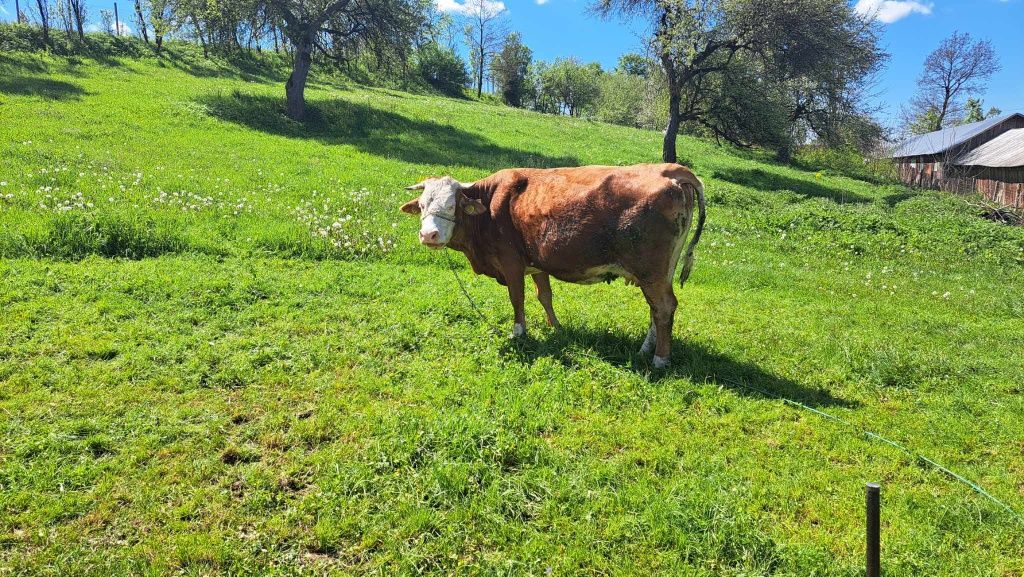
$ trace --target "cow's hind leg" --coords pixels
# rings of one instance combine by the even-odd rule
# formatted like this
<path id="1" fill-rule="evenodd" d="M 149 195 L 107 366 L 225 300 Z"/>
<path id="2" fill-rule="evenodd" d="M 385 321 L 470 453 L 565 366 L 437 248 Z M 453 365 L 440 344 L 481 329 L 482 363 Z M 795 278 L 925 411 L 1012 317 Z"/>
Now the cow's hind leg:
<path id="1" fill-rule="evenodd" d="M 550 283 L 550 276 L 546 273 L 536 273 L 531 276 L 536 286 L 537 297 L 545 311 L 548 325 L 555 327 L 560 327 L 560 324 L 555 314 L 552 304 L 552 293 Z"/>
<path id="2" fill-rule="evenodd" d="M 661 280 L 640 286 L 651 309 L 651 316 L 655 331 L 655 341 L 653 363 L 655 367 L 660 369 L 668 366 L 671 347 L 671 339 L 674 314 L 677 307 L 677 301 L 670 281 Z"/>

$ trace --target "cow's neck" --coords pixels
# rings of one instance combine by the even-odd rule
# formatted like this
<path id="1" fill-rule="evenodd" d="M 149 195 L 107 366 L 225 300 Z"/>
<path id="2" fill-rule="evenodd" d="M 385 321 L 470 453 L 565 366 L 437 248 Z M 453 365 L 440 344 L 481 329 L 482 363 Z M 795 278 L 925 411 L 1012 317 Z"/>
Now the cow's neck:
<path id="1" fill-rule="evenodd" d="M 487 209 L 483 214 L 473 216 L 461 215 L 460 222 L 452 239 L 448 246 L 465 254 L 475 272 L 496 278 L 503 282 L 503 277 L 497 267 L 496 256 L 494 249 L 493 236 L 493 221 L 490 209 L 490 205 L 493 195 L 493 187 L 487 186 L 487 182 L 481 182 L 463 190 L 469 198 L 480 200 Z"/>

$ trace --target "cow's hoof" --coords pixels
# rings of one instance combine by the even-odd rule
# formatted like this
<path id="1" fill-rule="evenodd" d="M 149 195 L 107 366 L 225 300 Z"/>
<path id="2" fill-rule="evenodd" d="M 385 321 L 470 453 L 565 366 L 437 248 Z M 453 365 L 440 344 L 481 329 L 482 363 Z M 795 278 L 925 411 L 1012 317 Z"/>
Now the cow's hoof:
<path id="1" fill-rule="evenodd" d="M 669 365 L 669 359 L 666 357 L 662 357 L 655 355 L 653 358 L 653 366 L 657 369 L 666 369 Z"/>
<path id="2" fill-rule="evenodd" d="M 519 323 L 515 323 L 513 329 L 512 338 L 518 338 L 524 336 L 526 333 L 525 325 Z"/>

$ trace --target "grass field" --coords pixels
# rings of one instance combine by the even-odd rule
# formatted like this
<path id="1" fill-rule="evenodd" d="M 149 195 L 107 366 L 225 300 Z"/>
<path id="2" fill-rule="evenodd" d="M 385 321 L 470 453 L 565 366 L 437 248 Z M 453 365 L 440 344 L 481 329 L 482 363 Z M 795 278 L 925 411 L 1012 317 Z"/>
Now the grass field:
<path id="1" fill-rule="evenodd" d="M 563 330 L 543 328 L 540 304 L 528 300 L 529 339 L 510 342 L 511 312 L 503 287 L 470 273 L 460 254 L 451 255 L 487 322 L 481 321 L 460 291 L 443 255 L 416 246 L 417 223 L 396 210 L 410 195 L 401 188 L 433 174 L 472 180 L 504 167 L 657 161 L 659 134 L 469 102 L 348 85 L 317 84 L 309 93 L 317 122 L 298 126 L 280 115 L 281 71 L 271 65 L 206 63 L 180 48 L 161 61 L 0 55 L 0 575 L 478 574 L 483 575 L 859 575 L 863 566 L 863 485 L 883 482 L 883 557 L 886 575 L 1024 576 L 1024 523 L 963 485 L 860 431 L 875 431 L 955 470 L 1024 512 L 1024 231 L 983 221 L 960 199 L 779 166 L 702 141 L 682 139 L 680 154 L 708 184 L 709 223 L 693 275 L 680 296 L 672 368 L 660 373 L 637 355 L 649 315 L 638 289 L 621 284 L 553 287 Z M 791 399 L 851 421 L 851 429 L 746 387 Z"/>

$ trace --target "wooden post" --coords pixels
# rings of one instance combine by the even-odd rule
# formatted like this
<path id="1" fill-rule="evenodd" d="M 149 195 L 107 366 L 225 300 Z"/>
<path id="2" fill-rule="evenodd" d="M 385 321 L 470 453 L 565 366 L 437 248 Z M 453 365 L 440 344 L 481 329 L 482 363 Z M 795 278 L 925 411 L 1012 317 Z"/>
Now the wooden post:
<path id="1" fill-rule="evenodd" d="M 21 19 L 20 2 L 19 0 L 15 0 L 16 10 L 15 18 L 15 22 L 19 24 L 21 23 Z"/>
<path id="2" fill-rule="evenodd" d="M 120 28 L 118 10 L 117 4 L 118 3 L 114 2 L 113 7 L 114 7 L 115 23 L 115 35 L 119 37 L 120 35 Z"/>
<path id="3" fill-rule="evenodd" d="M 866 489 L 866 577 L 880 577 L 881 573 L 880 556 L 880 484 L 868 483 Z"/>

